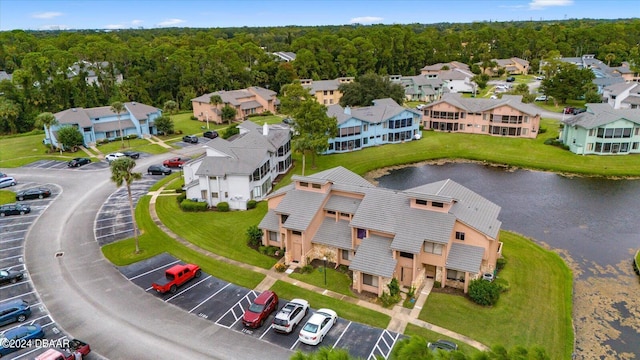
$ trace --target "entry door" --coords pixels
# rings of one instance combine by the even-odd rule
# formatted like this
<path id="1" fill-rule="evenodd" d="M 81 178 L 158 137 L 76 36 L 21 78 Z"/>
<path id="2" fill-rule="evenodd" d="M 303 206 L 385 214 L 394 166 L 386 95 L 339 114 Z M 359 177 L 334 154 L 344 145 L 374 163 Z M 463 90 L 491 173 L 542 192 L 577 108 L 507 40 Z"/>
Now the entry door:
<path id="1" fill-rule="evenodd" d="M 300 262 L 302 257 L 302 245 L 303 244 L 294 242 L 293 244 L 292 261 L 296 262 Z"/>
<path id="2" fill-rule="evenodd" d="M 411 267 L 402 267 L 401 270 L 401 284 L 408 287 L 411 286 L 412 281 L 413 277 L 413 272 Z"/>

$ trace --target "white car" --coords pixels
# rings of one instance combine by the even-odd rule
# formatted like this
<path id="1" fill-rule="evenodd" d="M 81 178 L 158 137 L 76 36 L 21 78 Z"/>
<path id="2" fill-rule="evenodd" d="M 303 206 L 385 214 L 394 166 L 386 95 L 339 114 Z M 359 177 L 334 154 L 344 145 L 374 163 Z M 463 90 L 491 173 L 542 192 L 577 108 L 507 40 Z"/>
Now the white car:
<path id="1" fill-rule="evenodd" d="M 105 156 L 105 160 L 110 163 L 115 160 L 126 156 L 126 155 L 122 153 L 117 152 L 115 153 L 111 153 Z"/>
<path id="2" fill-rule="evenodd" d="M 335 311 L 323 308 L 314 313 L 301 330 L 299 334 L 299 341 L 309 345 L 317 345 L 321 342 L 332 327 L 337 321 L 337 315 Z"/>
<path id="3" fill-rule="evenodd" d="M 535 98 L 535 101 L 547 101 L 548 97 L 545 95 L 540 95 Z"/>
<path id="4" fill-rule="evenodd" d="M 300 299 L 293 299 L 280 309 L 274 318 L 272 327 L 276 331 L 286 333 L 291 333 L 296 326 L 301 322 L 308 313 L 309 308 L 309 304 L 306 300 Z"/>
<path id="5" fill-rule="evenodd" d="M 416 109 L 419 110 L 423 110 L 426 106 L 426 104 L 420 104 L 416 106 Z"/>

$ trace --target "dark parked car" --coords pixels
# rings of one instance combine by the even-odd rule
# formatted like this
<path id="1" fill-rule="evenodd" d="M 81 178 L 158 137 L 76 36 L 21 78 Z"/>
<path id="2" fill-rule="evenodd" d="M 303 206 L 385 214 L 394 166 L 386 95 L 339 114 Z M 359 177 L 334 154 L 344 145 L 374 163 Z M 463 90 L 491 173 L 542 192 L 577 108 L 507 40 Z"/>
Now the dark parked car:
<path id="1" fill-rule="evenodd" d="M 217 131 L 206 131 L 203 133 L 203 137 L 211 139 L 215 139 L 215 138 L 219 137 L 219 135 Z"/>
<path id="2" fill-rule="evenodd" d="M 68 166 L 71 167 L 79 167 L 83 165 L 91 163 L 91 160 L 88 158 L 74 158 L 68 162 Z"/>
<path id="3" fill-rule="evenodd" d="M 24 322 L 31 314 L 30 306 L 28 302 L 24 300 L 14 300 L 4 304 L 0 304 L 0 325 L 3 325 L 15 322 Z"/>
<path id="4" fill-rule="evenodd" d="M 51 190 L 50 190 L 46 188 L 32 188 L 30 189 L 22 190 L 17 192 L 16 195 L 16 200 L 23 201 L 21 200 L 30 199 L 42 199 L 51 195 Z"/>
<path id="5" fill-rule="evenodd" d="M 23 279 L 24 275 L 21 271 L 11 270 L 0 270 L 0 284 L 13 283 L 15 283 Z"/>
<path id="6" fill-rule="evenodd" d="M 282 122 L 288 125 L 293 125 L 295 123 L 293 119 L 289 117 L 282 119 Z"/>
<path id="7" fill-rule="evenodd" d="M 126 156 L 133 159 L 138 159 L 140 157 L 140 153 L 131 151 L 123 151 L 122 153 Z"/>
<path id="8" fill-rule="evenodd" d="M 278 296 L 273 291 L 267 290 L 260 294 L 249 306 L 244 313 L 242 320 L 244 326 L 255 328 L 262 326 L 264 322 L 268 317 L 278 306 Z"/>
<path id="9" fill-rule="evenodd" d="M 506 82 L 513 82 L 515 81 L 515 77 L 511 76 L 509 76 L 506 78 Z"/>
<path id="10" fill-rule="evenodd" d="M 14 177 L 3 177 L 1 178 L 0 179 L 0 188 L 3 188 L 11 186 L 15 186 L 17 183 L 17 182 Z"/>
<path id="11" fill-rule="evenodd" d="M 182 140 L 183 142 L 190 143 L 198 143 L 198 137 L 194 135 L 185 135 Z"/>
<path id="12" fill-rule="evenodd" d="M 585 108 L 575 108 L 572 113 L 574 114 L 572 115 L 576 115 L 587 111 L 586 110 Z"/>
<path id="13" fill-rule="evenodd" d="M 27 340 L 36 339 L 41 339 L 46 336 L 40 324 L 34 324 L 32 325 L 24 325 L 5 331 L 0 340 L 0 356 L 6 355 L 24 348 L 28 347 L 28 343 Z"/>
<path id="14" fill-rule="evenodd" d="M 29 206 L 20 204 L 12 203 L 14 204 L 10 204 L 0 205 L 0 217 L 2 217 L 12 215 L 23 215 L 30 212 L 31 210 Z"/>
<path id="15" fill-rule="evenodd" d="M 166 166 L 162 165 L 152 165 L 148 167 L 147 173 L 151 175 L 168 175 L 172 173 L 172 170 Z"/>
<path id="16" fill-rule="evenodd" d="M 437 341 L 432 343 L 428 343 L 428 348 L 434 352 L 439 350 L 448 351 L 454 351 L 458 349 L 458 345 L 450 341 L 444 340 L 439 340 Z"/>

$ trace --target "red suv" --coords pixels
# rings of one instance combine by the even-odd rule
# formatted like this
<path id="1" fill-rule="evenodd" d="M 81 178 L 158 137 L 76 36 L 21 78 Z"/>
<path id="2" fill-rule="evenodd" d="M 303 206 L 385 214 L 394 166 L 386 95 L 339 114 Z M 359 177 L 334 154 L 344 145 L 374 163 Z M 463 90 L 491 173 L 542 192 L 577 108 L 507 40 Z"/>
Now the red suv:
<path id="1" fill-rule="evenodd" d="M 245 311 L 242 320 L 244 326 L 255 328 L 261 327 L 267 318 L 278 306 L 278 296 L 273 291 L 267 290 L 260 294 Z"/>

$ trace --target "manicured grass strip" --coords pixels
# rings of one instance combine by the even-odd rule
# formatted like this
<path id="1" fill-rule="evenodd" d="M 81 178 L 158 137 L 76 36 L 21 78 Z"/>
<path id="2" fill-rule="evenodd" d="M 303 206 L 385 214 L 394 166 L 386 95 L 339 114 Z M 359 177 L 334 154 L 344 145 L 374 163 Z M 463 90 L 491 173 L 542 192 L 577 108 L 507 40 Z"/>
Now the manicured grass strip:
<path id="1" fill-rule="evenodd" d="M 352 297 L 356 297 L 351 290 L 352 279 L 346 274 L 335 270 L 329 266 L 327 269 L 326 286 L 325 281 L 323 267 L 316 268 L 313 272 L 307 274 L 293 273 L 289 275 L 292 278 L 318 287 L 325 288 L 337 293 Z"/>
<path id="2" fill-rule="evenodd" d="M 510 290 L 502 294 L 498 303 L 492 307 L 482 307 L 461 296 L 431 292 L 419 317 L 423 320 L 465 335 L 477 340 L 489 346 L 500 344 L 508 348 L 518 345 L 529 347 L 536 345 L 543 346 L 552 359 L 566 359 L 571 358 L 574 337 L 572 325 L 572 275 L 570 270 L 561 258 L 555 253 L 542 248 L 529 239 L 510 232 L 502 231 L 499 239 L 504 242 L 503 254 L 507 260 L 507 266 L 497 275 L 510 283 Z"/>
<path id="3" fill-rule="evenodd" d="M 318 293 L 304 289 L 282 281 L 277 281 L 271 288 L 279 297 L 290 300 L 296 298 L 301 298 L 309 301 L 311 307 L 315 309 L 324 308 L 328 308 L 334 310 L 342 318 L 380 328 L 386 328 L 390 321 L 390 316 L 341 300 L 322 295 Z"/>
<path id="4" fill-rule="evenodd" d="M 404 334 L 408 336 L 419 336 L 425 339 L 425 346 L 427 342 L 434 342 L 438 340 L 446 340 L 454 342 L 458 345 L 458 349 L 465 354 L 467 358 L 471 358 L 481 351 L 465 343 L 460 341 L 441 334 L 409 323 L 406 328 Z"/>
<path id="5" fill-rule="evenodd" d="M 184 181 L 182 177 L 177 177 L 176 179 L 169 182 L 165 189 L 166 190 L 174 190 L 174 191 L 183 187 L 184 183 Z"/>
<path id="6" fill-rule="evenodd" d="M 219 212 L 215 211 L 199 212 L 184 212 L 180 209 L 175 197 L 171 196 L 162 196 L 157 198 L 156 209 L 160 220 L 170 229 L 195 245 L 227 258 L 267 269 L 271 268 L 278 260 L 260 253 L 247 246 L 245 234 L 248 228 L 259 223 L 266 213 L 267 209 L 267 202 L 260 202 L 255 209 L 244 211 Z"/>
<path id="7" fill-rule="evenodd" d="M 0 204 L 4 204 L 16 202 L 16 196 L 15 192 L 8 190 L 0 190 Z"/>
<path id="8" fill-rule="evenodd" d="M 140 199 L 136 208 L 136 219 L 143 234 L 139 237 L 141 254 L 134 254 L 135 244 L 133 238 L 120 241 L 102 247 L 102 252 L 107 259 L 118 266 L 124 266 L 167 252 L 185 262 L 198 264 L 204 271 L 218 278 L 247 288 L 253 289 L 264 279 L 265 275 L 212 259 L 180 244 L 161 231 L 153 222 L 149 214 L 149 204 L 150 196 L 145 196 Z"/>
<path id="9" fill-rule="evenodd" d="M 168 149 L 163 148 L 159 145 L 151 143 L 145 139 L 136 139 L 128 140 L 124 139 L 124 149 L 122 146 L 122 142 L 119 140 L 113 141 L 109 143 L 99 145 L 98 148 L 103 154 L 106 154 L 114 152 L 120 152 L 128 150 L 147 153 L 156 154 L 165 153 Z"/>
<path id="10" fill-rule="evenodd" d="M 4 136 L 0 138 L 0 167 L 6 168 L 19 167 L 42 159 L 66 161 L 78 156 L 84 156 L 84 153 L 63 153 L 62 155 L 58 152 L 49 154 L 47 146 L 43 145 L 42 141 L 45 137 L 44 132 L 34 132 L 25 135 L 17 136 Z"/>
<path id="11" fill-rule="evenodd" d="M 154 184 L 149 190 L 150 191 L 155 191 L 159 190 L 162 186 L 171 182 L 178 178 L 181 178 L 181 172 L 177 171 L 179 172 L 173 172 L 169 175 L 166 176 Z"/>

